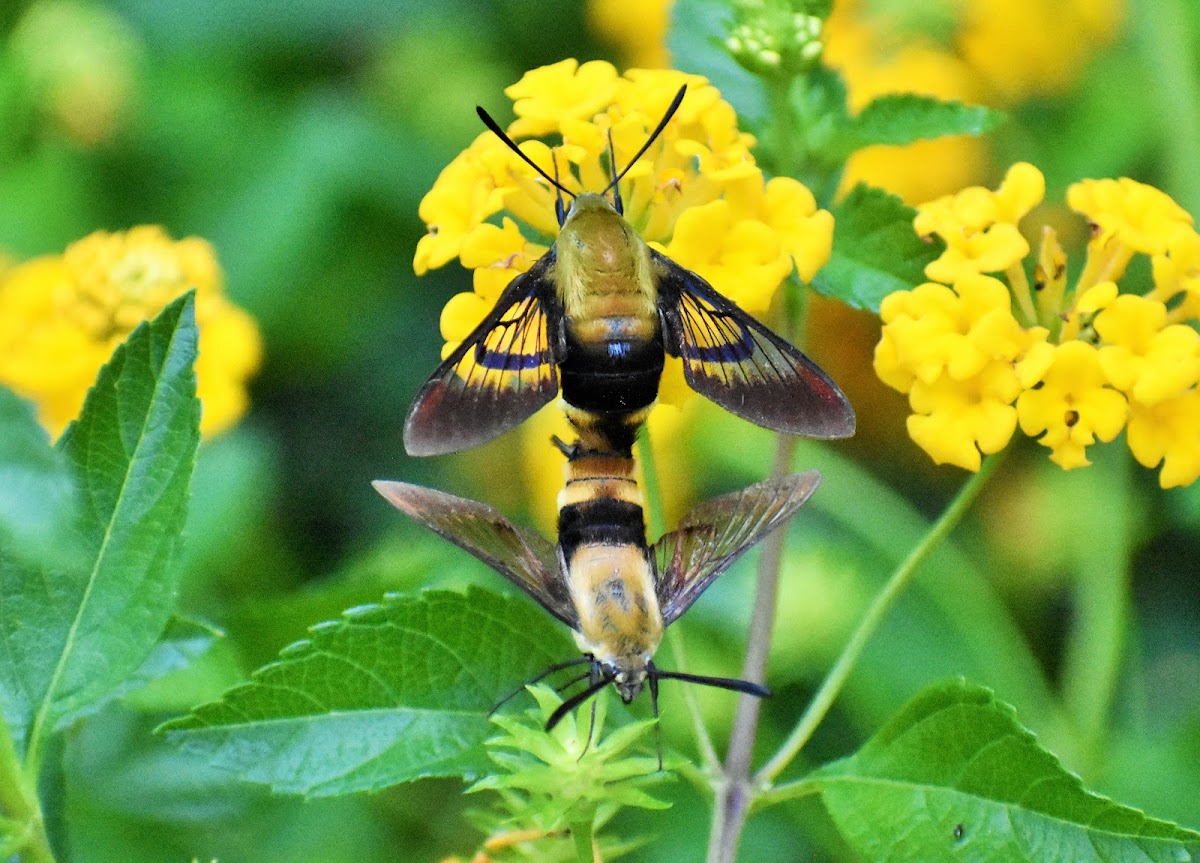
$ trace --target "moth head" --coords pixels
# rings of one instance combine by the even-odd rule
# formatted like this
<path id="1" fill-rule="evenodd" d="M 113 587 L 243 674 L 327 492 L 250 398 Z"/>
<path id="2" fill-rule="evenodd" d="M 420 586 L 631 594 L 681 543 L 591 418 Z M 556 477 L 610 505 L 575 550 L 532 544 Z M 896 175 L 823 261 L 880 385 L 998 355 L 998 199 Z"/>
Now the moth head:
<path id="1" fill-rule="evenodd" d="M 629 704 L 639 695 L 645 684 L 647 677 L 647 671 L 648 657 L 635 655 L 620 657 L 613 660 L 602 662 L 606 675 L 611 675 L 612 681 L 624 703 Z"/>

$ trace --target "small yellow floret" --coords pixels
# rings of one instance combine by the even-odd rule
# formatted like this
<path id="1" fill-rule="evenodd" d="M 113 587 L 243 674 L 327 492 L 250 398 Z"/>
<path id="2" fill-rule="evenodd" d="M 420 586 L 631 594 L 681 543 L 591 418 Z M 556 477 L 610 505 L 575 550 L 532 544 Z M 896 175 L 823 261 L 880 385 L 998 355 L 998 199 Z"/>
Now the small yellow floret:
<path id="1" fill-rule="evenodd" d="M 1084 180 L 1067 188 L 1067 200 L 1070 207 L 1085 216 L 1097 229 L 1097 236 L 1093 243 L 1102 243 L 1110 236 L 1114 236 L 1130 250 L 1152 255 L 1164 253 L 1176 233 L 1192 229 L 1192 216 L 1162 191 L 1127 178 L 1113 179 Z"/>
<path id="2" fill-rule="evenodd" d="M 1167 310 L 1162 303 L 1139 296 L 1126 294 L 1116 297 L 1095 319 L 1094 328 L 1103 341 L 1099 354 L 1101 365 L 1110 382 L 1132 399 L 1147 405 L 1180 395 L 1200 380 L 1200 334 L 1186 325 L 1166 326 Z"/>
<path id="3" fill-rule="evenodd" d="M 1127 407 L 1125 397 L 1108 385 L 1095 348 L 1083 342 L 1072 341 L 1061 345 L 1040 344 L 1017 366 L 1020 383 L 1025 389 L 1016 401 L 1019 422 L 1024 433 L 1032 437 L 1040 434 L 1039 442 L 1052 449 L 1051 460 L 1066 470 L 1090 464 L 1084 450 L 1097 439 L 1106 442 L 1112 441 L 1124 426 Z"/>
<path id="4" fill-rule="evenodd" d="M 1127 436 L 1130 449 L 1139 463 L 1151 469 L 1161 462 L 1160 485 L 1164 488 L 1189 485 L 1200 476 L 1200 392 L 1191 390 L 1178 398 L 1164 400 L 1150 407 L 1135 403 L 1131 407 Z"/>
<path id="5" fill-rule="evenodd" d="M 566 59 L 561 62 L 529 71 L 516 83 L 505 89 L 505 94 L 514 100 L 513 109 L 518 118 L 510 127 L 509 134 L 515 137 L 536 137 L 556 130 L 565 118 L 586 120 L 599 113 L 611 102 L 617 91 L 617 71 L 611 64 L 603 61 L 591 61 L 580 65 L 576 59 Z"/>
<path id="6" fill-rule="evenodd" d="M 998 452 L 1007 445 L 1016 427 L 1017 415 L 1012 403 L 1020 391 L 1012 364 L 992 362 L 969 380 L 956 382 L 945 375 L 932 384 L 914 383 L 909 401 L 914 412 L 906 421 L 910 437 L 939 464 L 948 463 L 973 471 L 979 471 L 982 455 Z"/>

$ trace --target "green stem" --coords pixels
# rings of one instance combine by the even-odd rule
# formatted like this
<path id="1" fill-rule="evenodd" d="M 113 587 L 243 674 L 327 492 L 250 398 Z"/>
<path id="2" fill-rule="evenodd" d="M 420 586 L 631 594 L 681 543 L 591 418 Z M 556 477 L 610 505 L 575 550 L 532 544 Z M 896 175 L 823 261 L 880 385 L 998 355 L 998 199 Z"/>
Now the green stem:
<path id="1" fill-rule="evenodd" d="M 1154 85 L 1147 90 L 1147 96 L 1157 104 L 1153 113 L 1163 124 L 1160 137 L 1163 148 L 1160 160 L 1164 167 L 1165 186 L 1183 207 L 1193 213 L 1200 213 L 1200 172 L 1195 171 L 1195 154 L 1200 145 L 1200 85 L 1193 69 L 1197 50 L 1195 30 L 1184 0 L 1141 0 L 1130 12 L 1142 58 Z"/>
<path id="2" fill-rule="evenodd" d="M 2 845 L 7 851 L 6 857 L 18 852 L 22 853 L 23 863 L 54 863 L 54 857 L 45 828 L 41 807 L 37 795 L 36 780 L 24 772 L 7 725 L 0 718 L 0 808 L 9 816 L 4 820 L 11 825 L 16 824 L 16 830 Z"/>
<path id="3" fill-rule="evenodd" d="M 597 863 L 597 857 L 595 853 L 592 821 L 588 819 L 571 824 L 570 829 L 574 841 L 578 863 Z"/>
<path id="4" fill-rule="evenodd" d="M 896 570 L 874 600 L 795 728 L 778 751 L 755 776 L 754 787 L 764 790 L 787 767 L 807 742 L 836 699 L 871 637 L 896 599 L 913 578 L 920 565 L 956 526 L 999 465 L 1004 456 L 1003 452 L 985 459 L 979 471 L 969 480 L 922 540 Z"/>
<path id="5" fill-rule="evenodd" d="M 1131 497 L 1130 457 L 1122 451 L 1098 455 L 1092 472 L 1103 475 L 1104 500 L 1081 511 L 1083 521 L 1076 533 L 1082 540 L 1076 550 L 1076 568 L 1073 592 L 1074 617 L 1068 636 L 1063 675 L 1063 697 L 1081 743 L 1076 765 L 1086 776 L 1101 760 L 1122 659 L 1129 608 L 1129 561 L 1134 530 Z M 1088 500 L 1087 489 L 1095 489 L 1096 476 L 1078 478 L 1078 491 L 1067 499 Z"/>
<path id="6" fill-rule="evenodd" d="M 765 791 L 760 792 L 753 802 L 752 807 L 752 812 L 777 804 L 821 793 L 822 789 L 821 783 L 806 778 L 774 786 Z"/>
<path id="7" fill-rule="evenodd" d="M 798 83 L 793 78 L 769 78 L 764 81 L 769 96 L 772 120 L 771 141 L 773 173 L 777 176 L 796 176 L 799 169 L 796 144 L 799 138 L 795 113 L 791 97 L 793 88 Z"/>

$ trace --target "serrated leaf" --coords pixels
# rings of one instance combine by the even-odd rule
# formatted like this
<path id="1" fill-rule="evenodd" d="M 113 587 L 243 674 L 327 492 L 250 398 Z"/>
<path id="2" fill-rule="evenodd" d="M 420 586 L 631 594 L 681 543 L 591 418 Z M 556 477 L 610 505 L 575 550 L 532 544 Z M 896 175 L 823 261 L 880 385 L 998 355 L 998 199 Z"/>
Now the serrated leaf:
<path id="1" fill-rule="evenodd" d="M 877 188 L 859 184 L 832 211 L 836 221 L 831 259 L 815 276 L 812 285 L 820 294 L 843 301 L 852 306 L 877 312 L 884 297 L 895 291 L 909 289 L 925 281 L 924 267 L 942 253 L 941 241 L 925 242 L 916 235 L 911 224 L 916 212 L 897 197 Z"/>
<path id="2" fill-rule="evenodd" d="M 67 459 L 51 447 L 47 434 L 37 422 L 32 405 L 5 388 L 0 387 L 0 552 L 5 556 L 15 555 L 28 565 L 70 563 L 76 538 L 73 527 L 77 503 L 76 489 Z"/>
<path id="3" fill-rule="evenodd" d="M 80 418 L 70 426 L 58 444 L 75 473 L 82 500 L 75 526 L 80 542 L 82 565 L 33 569 L 0 559 L 0 594 L 5 604 L 0 617 L 0 683 L 8 721 L 19 749 L 39 746 L 50 732 L 107 697 L 146 660 L 172 613 L 178 574 L 172 564 L 186 514 L 188 486 L 199 438 L 199 413 L 193 369 L 197 345 L 193 298 L 190 293 L 167 306 L 152 322 L 141 324 L 115 352 L 87 396 Z"/>
<path id="4" fill-rule="evenodd" d="M 341 619 L 313 626 L 309 638 L 284 649 L 279 660 L 257 671 L 250 682 L 231 690 L 219 701 L 197 708 L 191 715 L 168 723 L 163 729 L 196 754 L 248 780 L 270 785 L 275 791 L 322 796 L 378 789 L 427 776 L 474 776 L 489 769 L 483 742 L 493 731 L 487 717 L 499 699 L 525 680 L 575 651 L 556 621 L 521 599 L 507 598 L 476 588 L 465 594 L 434 590 L 414 596 L 387 595 L 381 603 L 349 610 Z"/>
<path id="5" fill-rule="evenodd" d="M 851 119 L 845 130 L 841 150 L 846 157 L 856 150 L 873 145 L 906 145 L 922 139 L 930 139 L 948 135 L 982 135 L 998 127 L 1006 118 L 1002 112 L 980 106 L 973 106 L 916 94 L 888 94 L 873 99 L 861 112 Z"/>
<path id="6" fill-rule="evenodd" d="M 1084 790 L 1080 779 L 1066 770 L 1016 719 L 1014 710 L 985 689 L 960 680 L 931 686 L 911 701 L 854 755 L 825 767 L 813 775 L 827 808 L 843 835 L 866 860 L 909 861 L 986 861 L 990 863 L 1062 860 L 1074 863 L 1119 863 L 1125 861 L 1180 863 L 1200 851 L 1200 835 Z"/>

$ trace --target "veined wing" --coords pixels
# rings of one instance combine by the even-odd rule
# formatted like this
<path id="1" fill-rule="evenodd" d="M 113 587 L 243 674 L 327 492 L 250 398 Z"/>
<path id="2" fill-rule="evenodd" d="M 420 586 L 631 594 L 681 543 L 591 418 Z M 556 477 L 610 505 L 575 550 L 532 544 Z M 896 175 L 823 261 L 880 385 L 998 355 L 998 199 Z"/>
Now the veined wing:
<path id="1" fill-rule="evenodd" d="M 655 251 L 653 258 L 670 353 L 682 357 L 685 377 L 690 387 L 738 416 L 776 431 L 813 438 L 841 438 L 854 434 L 855 418 L 851 405 L 835 383 L 804 354 L 721 295 L 704 280 Z"/>
<path id="2" fill-rule="evenodd" d="M 559 387 L 556 367 L 559 320 L 553 286 L 544 274 L 553 264 L 553 252 L 548 252 L 529 271 L 513 279 L 487 317 L 435 371 L 421 389 L 408 413 L 404 430 L 405 448 L 410 455 L 423 456 L 445 454 L 481 444 L 511 429 L 556 397 Z"/>
<path id="3" fill-rule="evenodd" d="M 496 510 L 484 504 L 431 489 L 394 481 L 374 481 L 375 489 L 397 508 L 487 564 L 529 595 L 551 614 L 574 629 L 578 629 L 578 619 L 570 600 L 566 587 L 558 573 L 557 552 L 552 544 L 534 531 L 515 526 Z"/>
<path id="4" fill-rule="evenodd" d="M 666 626 L 683 614 L 708 586 L 748 549 L 786 521 L 809 497 L 820 482 L 820 475 L 816 470 L 764 481 L 699 505 L 685 516 L 677 530 L 662 537 L 655 546 L 659 567 L 658 598 Z"/>

